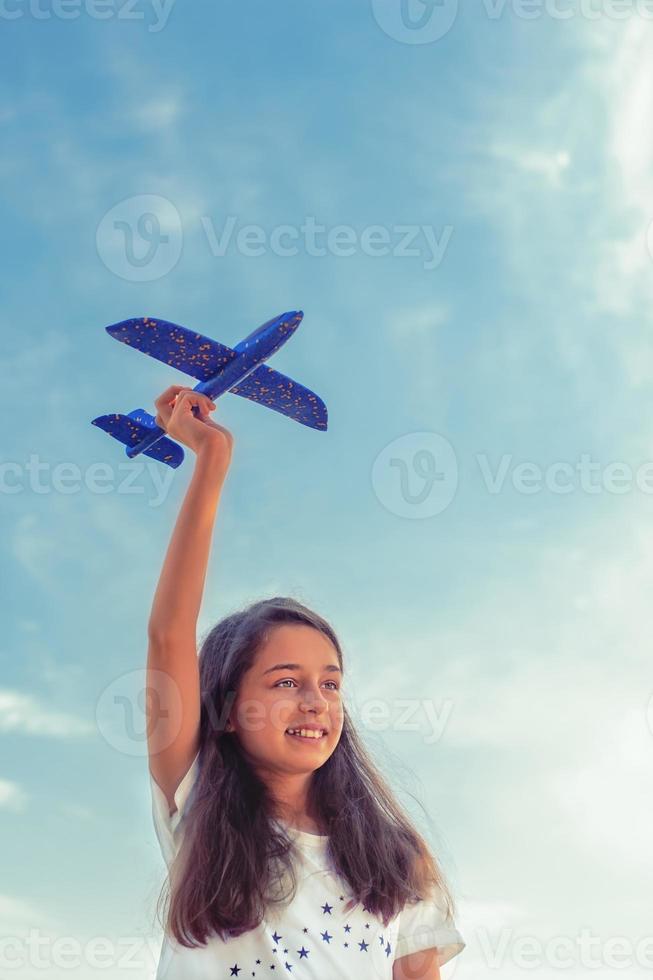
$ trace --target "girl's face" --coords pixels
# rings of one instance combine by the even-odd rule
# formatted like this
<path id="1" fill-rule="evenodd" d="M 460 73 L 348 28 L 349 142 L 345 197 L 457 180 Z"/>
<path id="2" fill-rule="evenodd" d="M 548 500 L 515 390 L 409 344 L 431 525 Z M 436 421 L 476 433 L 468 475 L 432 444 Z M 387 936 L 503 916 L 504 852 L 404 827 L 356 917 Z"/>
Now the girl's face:
<path id="1" fill-rule="evenodd" d="M 336 748 L 342 729 L 342 676 L 336 650 L 327 637 L 318 630 L 305 624 L 282 624 L 273 627 L 266 642 L 259 650 L 253 666 L 244 674 L 230 714 L 227 731 L 235 732 L 246 754 L 255 766 L 275 773 L 296 774 L 311 772 L 323 765 Z M 299 734 L 301 728 L 318 728 L 326 733 L 317 738 Z M 296 730 L 297 734 L 288 734 L 288 728 Z"/>

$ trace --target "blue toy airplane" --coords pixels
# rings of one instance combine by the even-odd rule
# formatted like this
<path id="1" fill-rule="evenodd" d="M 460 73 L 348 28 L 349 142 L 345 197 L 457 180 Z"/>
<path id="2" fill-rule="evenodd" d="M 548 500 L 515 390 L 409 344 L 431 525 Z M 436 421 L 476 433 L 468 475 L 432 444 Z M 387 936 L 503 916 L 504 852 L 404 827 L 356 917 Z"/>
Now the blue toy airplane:
<path id="1" fill-rule="evenodd" d="M 259 403 L 310 427 L 322 430 L 327 430 L 327 410 L 323 401 L 313 392 L 263 363 L 291 337 L 303 318 L 302 311 L 285 313 L 266 322 L 251 333 L 233 349 L 209 338 L 167 321 L 146 317 L 129 319 L 106 327 L 107 332 L 114 338 L 200 380 L 193 390 L 205 394 L 214 400 L 227 391 Z M 135 409 L 127 415 L 113 414 L 96 417 L 92 422 L 126 445 L 126 454 L 131 459 L 142 452 L 176 469 L 184 459 L 184 452 L 181 446 L 166 435 L 164 430 L 156 424 L 154 417 L 143 409 Z M 193 411 L 196 416 L 199 410 L 195 405 Z"/>

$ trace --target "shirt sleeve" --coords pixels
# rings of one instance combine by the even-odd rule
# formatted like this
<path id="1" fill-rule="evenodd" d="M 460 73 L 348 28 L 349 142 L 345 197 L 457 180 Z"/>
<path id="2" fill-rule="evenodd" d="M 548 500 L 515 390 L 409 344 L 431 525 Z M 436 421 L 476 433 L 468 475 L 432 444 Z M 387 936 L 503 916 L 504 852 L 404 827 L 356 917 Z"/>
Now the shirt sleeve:
<path id="1" fill-rule="evenodd" d="M 152 813 L 155 830 L 165 862 L 169 867 L 177 853 L 181 839 L 181 827 L 184 815 L 189 806 L 193 788 L 196 782 L 199 771 L 199 750 L 188 770 L 179 784 L 174 794 L 174 798 L 177 809 L 170 815 L 167 799 L 163 791 L 156 782 L 150 770 L 149 774 L 152 803 Z"/>
<path id="2" fill-rule="evenodd" d="M 441 897 L 434 894 L 429 898 L 407 904 L 400 913 L 397 936 L 395 944 L 395 959 L 426 949 L 436 947 L 438 951 L 438 964 L 442 966 L 465 948 L 466 943 L 457 929 L 453 920 L 448 916 Z"/>

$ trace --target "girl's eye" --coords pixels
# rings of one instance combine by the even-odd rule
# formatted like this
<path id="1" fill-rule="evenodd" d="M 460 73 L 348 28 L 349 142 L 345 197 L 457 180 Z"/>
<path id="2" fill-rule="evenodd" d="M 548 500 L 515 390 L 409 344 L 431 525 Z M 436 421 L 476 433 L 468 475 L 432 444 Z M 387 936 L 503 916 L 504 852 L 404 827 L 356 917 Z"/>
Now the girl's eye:
<path id="1" fill-rule="evenodd" d="M 288 678 L 278 682 L 273 686 L 278 687 L 286 683 L 296 683 L 293 679 Z M 330 689 L 336 691 L 340 689 L 336 681 L 326 681 L 325 683 L 335 685 Z"/>

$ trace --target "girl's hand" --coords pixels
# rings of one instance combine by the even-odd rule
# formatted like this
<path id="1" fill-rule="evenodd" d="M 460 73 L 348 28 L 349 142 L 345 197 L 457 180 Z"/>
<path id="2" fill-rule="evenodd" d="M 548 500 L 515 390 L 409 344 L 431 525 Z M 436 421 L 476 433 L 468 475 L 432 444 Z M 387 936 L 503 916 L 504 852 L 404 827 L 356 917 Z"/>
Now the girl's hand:
<path id="1" fill-rule="evenodd" d="M 233 436 L 231 431 L 209 419 L 209 412 L 215 409 L 215 404 L 209 397 L 186 386 L 172 385 L 161 394 L 155 401 L 157 412 L 155 421 L 169 436 L 197 453 L 207 448 L 217 453 L 227 469 L 230 463 L 233 444 Z M 193 406 L 197 406 L 199 410 L 197 417 L 192 410 Z"/>

